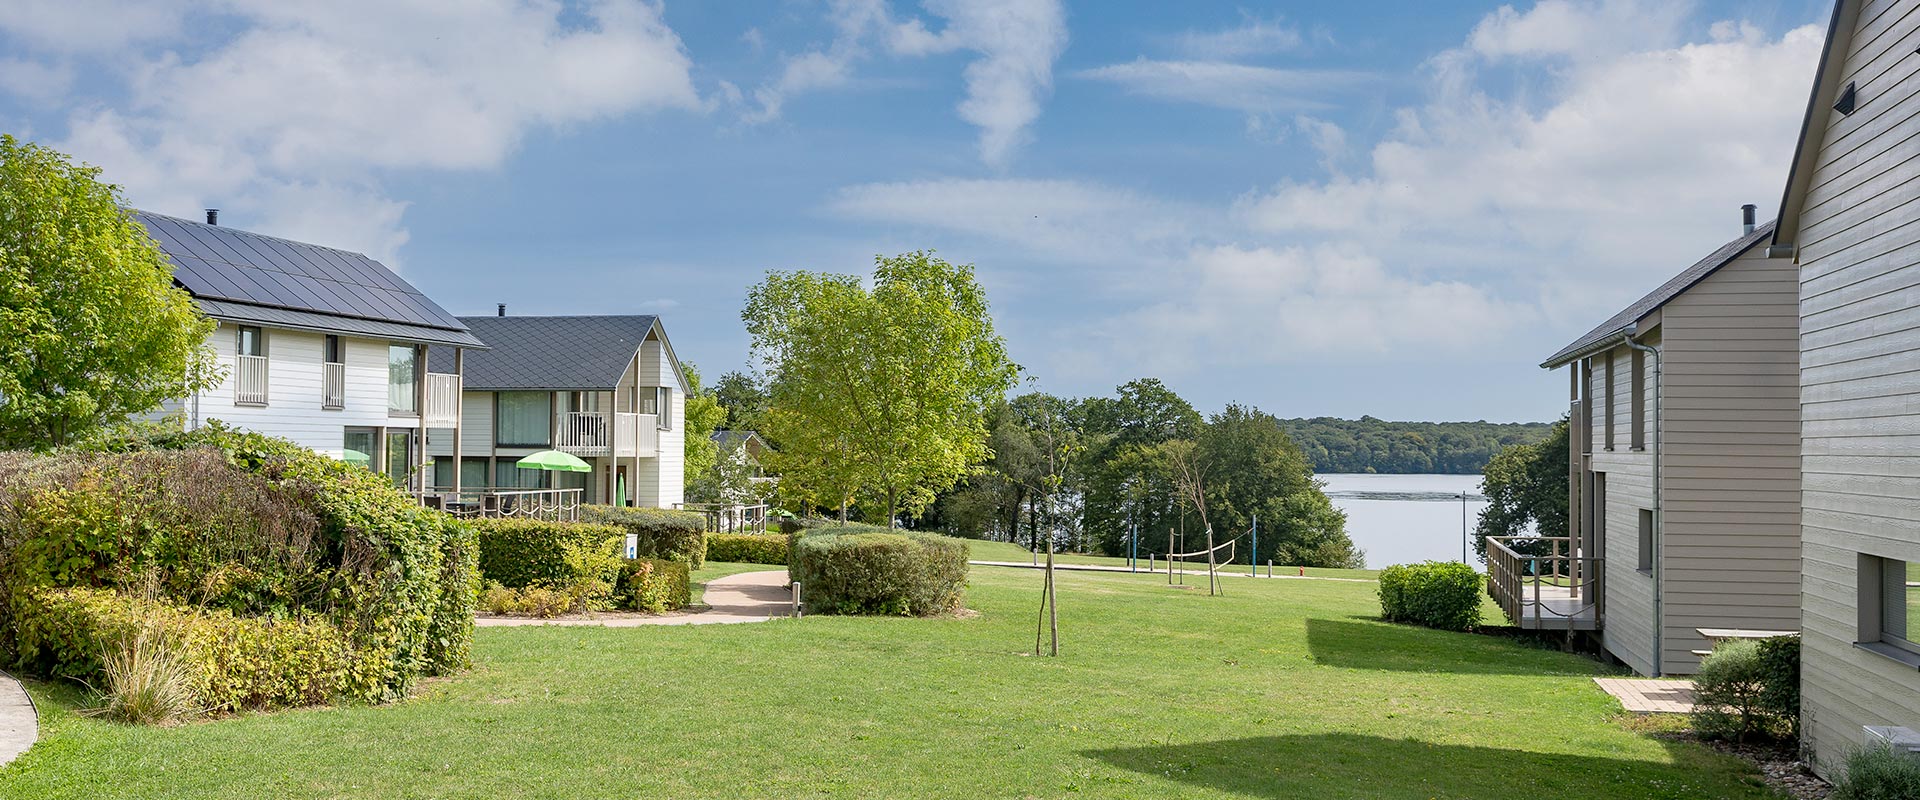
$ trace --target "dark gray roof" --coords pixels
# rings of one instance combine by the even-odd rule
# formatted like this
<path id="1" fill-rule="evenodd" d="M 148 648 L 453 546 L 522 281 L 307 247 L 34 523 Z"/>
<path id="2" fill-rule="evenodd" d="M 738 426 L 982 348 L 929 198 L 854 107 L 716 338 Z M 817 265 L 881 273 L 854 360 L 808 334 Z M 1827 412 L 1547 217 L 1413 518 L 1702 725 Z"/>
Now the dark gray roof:
<path id="1" fill-rule="evenodd" d="M 1774 223 L 1770 222 L 1756 228 L 1754 232 L 1731 241 L 1604 322 L 1542 362 L 1544 368 L 1555 368 L 1585 354 L 1597 345 L 1617 337 L 1631 324 L 1648 315 L 1753 247 L 1767 240 L 1772 235 Z"/>
<path id="2" fill-rule="evenodd" d="M 172 264 L 174 280 L 189 292 L 209 316 L 237 321 L 362 334 L 414 341 L 476 347 L 483 346 L 458 320 L 379 262 L 361 254 L 137 210 L 131 214 L 157 242 Z"/>
<path id="3" fill-rule="evenodd" d="M 753 439 L 760 439 L 764 447 L 765 442 L 755 431 L 747 430 L 734 430 L 718 429 L 711 434 L 711 439 L 724 450 L 730 450 Z"/>
<path id="4" fill-rule="evenodd" d="M 615 388 L 637 350 L 658 321 L 654 315 L 617 316 L 481 316 L 457 318 L 488 345 L 489 351 L 469 353 L 464 361 L 464 388 L 478 391 L 507 390 L 610 390 Z M 433 348 L 429 355 L 430 370 L 452 372 L 453 353 L 447 348 Z"/>

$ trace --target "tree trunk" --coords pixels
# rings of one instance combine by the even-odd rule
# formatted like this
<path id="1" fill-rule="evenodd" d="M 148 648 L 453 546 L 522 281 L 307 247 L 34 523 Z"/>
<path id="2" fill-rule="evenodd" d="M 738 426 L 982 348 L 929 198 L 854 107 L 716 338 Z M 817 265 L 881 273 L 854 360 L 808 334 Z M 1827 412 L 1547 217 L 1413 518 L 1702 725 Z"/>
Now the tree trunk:
<path id="1" fill-rule="evenodd" d="M 893 487 L 889 487 L 887 491 L 888 505 L 888 530 L 894 530 L 897 526 L 897 490 Z"/>

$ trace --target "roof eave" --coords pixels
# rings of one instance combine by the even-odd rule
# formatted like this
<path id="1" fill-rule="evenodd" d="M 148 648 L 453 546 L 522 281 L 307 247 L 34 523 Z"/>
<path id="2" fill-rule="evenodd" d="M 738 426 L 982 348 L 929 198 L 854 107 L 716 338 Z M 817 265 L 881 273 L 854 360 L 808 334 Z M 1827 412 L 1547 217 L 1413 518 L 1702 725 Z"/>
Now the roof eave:
<path id="1" fill-rule="evenodd" d="M 1770 243 L 1773 247 L 1792 246 L 1797 238 L 1800 212 L 1819 151 L 1819 141 L 1813 141 L 1825 131 L 1816 131 L 1813 123 L 1820 109 L 1830 106 L 1844 66 L 1844 58 L 1834 58 L 1836 48 L 1843 50 L 1849 46 L 1861 4 L 1856 0 L 1836 0 L 1800 131 Z"/>
<path id="2" fill-rule="evenodd" d="M 1637 329 L 1638 320 L 1619 327 L 1583 347 L 1563 352 L 1542 362 L 1539 366 L 1544 369 L 1552 370 L 1576 361 L 1589 355 L 1619 346 L 1622 340 Z"/>

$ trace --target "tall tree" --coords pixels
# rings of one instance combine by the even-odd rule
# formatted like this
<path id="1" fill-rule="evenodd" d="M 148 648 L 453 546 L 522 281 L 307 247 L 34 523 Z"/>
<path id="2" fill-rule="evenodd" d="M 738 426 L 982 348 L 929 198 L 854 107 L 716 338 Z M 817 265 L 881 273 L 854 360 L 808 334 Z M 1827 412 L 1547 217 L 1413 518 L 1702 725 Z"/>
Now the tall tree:
<path id="1" fill-rule="evenodd" d="M 130 217 L 116 187 L 100 181 L 98 168 L 75 164 L 56 151 L 0 135 L 0 449 L 54 447 L 218 383 L 214 356 L 204 345 L 213 323 L 199 314 L 188 294 L 174 285 L 167 259 L 141 226 Z"/>
<path id="2" fill-rule="evenodd" d="M 1530 526 L 1542 537 L 1566 537 L 1569 529 L 1568 469 L 1570 460 L 1568 421 L 1564 417 L 1553 425 L 1546 439 L 1537 443 L 1512 445 L 1501 450 L 1488 462 L 1483 479 L 1482 489 L 1490 504 L 1481 512 L 1476 528 L 1476 551 L 1484 557 L 1486 540 L 1490 536 L 1513 536 L 1525 533 Z"/>
<path id="3" fill-rule="evenodd" d="M 752 421 L 765 408 L 767 401 L 766 391 L 752 375 L 739 371 L 728 371 L 715 382 L 714 396 L 727 413 L 721 427 L 733 430 L 751 429 L 756 424 Z"/>
<path id="4" fill-rule="evenodd" d="M 680 362 L 690 390 L 685 399 L 683 428 L 685 438 L 683 448 L 684 465 L 683 486 L 690 487 L 710 476 L 716 464 L 719 453 L 717 444 L 712 440 L 712 434 L 726 417 L 726 412 L 713 391 L 703 388 L 698 367 L 691 362 Z"/>
<path id="5" fill-rule="evenodd" d="M 902 510 L 918 512 L 988 457 L 985 411 L 1011 387 L 1018 369 L 1007 359 L 1003 341 L 994 331 L 988 302 L 969 265 L 953 265 L 924 251 L 877 258 L 870 291 L 857 276 L 775 271 L 751 291 L 742 315 L 769 380 L 764 428 L 779 448 L 773 455 L 784 489 L 831 501 L 842 509 L 861 489 L 872 491 L 883 501 L 890 526 Z"/>
<path id="6" fill-rule="evenodd" d="M 1084 482 L 1082 526 L 1088 539 L 1099 549 L 1110 555 L 1129 555 L 1131 538 L 1137 533 L 1143 553 L 1164 550 L 1163 532 L 1181 526 L 1183 511 L 1165 458 L 1157 450 L 1167 441 L 1195 439 L 1204 423 L 1203 416 L 1162 382 L 1151 378 L 1132 381 L 1117 388 L 1115 397 L 1087 399 L 1082 412 L 1086 443 L 1079 472 Z"/>

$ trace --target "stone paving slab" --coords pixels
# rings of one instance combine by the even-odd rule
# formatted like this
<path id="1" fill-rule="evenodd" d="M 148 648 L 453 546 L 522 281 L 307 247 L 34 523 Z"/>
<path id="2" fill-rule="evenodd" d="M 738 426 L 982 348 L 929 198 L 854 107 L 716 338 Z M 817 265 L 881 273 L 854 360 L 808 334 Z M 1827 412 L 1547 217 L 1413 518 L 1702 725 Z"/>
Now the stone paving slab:
<path id="1" fill-rule="evenodd" d="M 627 612 L 605 612 L 587 616 L 546 619 L 482 615 L 475 619 L 476 627 L 501 627 L 547 625 L 621 627 L 751 623 L 789 616 L 791 609 L 791 594 L 785 569 L 737 574 L 713 580 L 706 585 L 704 600 L 709 609 L 704 611 L 656 615 Z"/>
<path id="2" fill-rule="evenodd" d="M 8 763 L 31 747 L 37 739 L 37 715 L 35 707 L 20 682 L 4 672 L 0 672 L 0 766 Z"/>
<path id="3" fill-rule="evenodd" d="M 1694 707 L 1694 687 L 1690 680 L 1668 679 L 1594 678 L 1595 684 L 1620 701 L 1625 711 L 1643 713 L 1690 713 Z"/>

